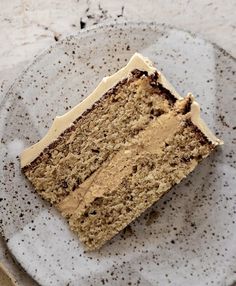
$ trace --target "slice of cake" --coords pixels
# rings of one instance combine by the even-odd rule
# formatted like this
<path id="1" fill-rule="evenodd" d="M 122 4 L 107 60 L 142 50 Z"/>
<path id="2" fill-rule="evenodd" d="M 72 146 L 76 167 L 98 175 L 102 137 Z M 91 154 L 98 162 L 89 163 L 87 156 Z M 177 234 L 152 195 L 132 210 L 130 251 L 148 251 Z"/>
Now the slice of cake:
<path id="1" fill-rule="evenodd" d="M 190 93 L 183 99 L 166 80 L 164 76 L 153 67 L 149 60 L 136 53 L 125 67 L 113 75 L 104 79 L 90 96 L 63 116 L 56 118 L 52 126 L 44 138 L 23 152 L 21 158 L 22 170 L 40 195 L 54 205 L 68 219 L 71 229 L 76 232 L 87 248 L 91 250 L 99 248 L 165 194 L 173 185 L 177 184 L 191 172 L 203 158 L 209 155 L 214 148 L 222 142 L 213 135 L 200 117 L 200 108 Z"/>

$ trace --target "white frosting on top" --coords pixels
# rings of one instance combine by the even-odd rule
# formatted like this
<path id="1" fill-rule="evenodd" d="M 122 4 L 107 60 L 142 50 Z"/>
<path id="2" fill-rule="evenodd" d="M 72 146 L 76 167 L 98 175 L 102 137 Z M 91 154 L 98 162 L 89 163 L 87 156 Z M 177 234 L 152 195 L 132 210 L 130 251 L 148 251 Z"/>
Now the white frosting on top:
<path id="1" fill-rule="evenodd" d="M 110 89 L 115 86 L 118 82 L 125 78 L 129 77 L 131 72 L 136 69 L 148 72 L 149 75 L 157 71 L 149 60 L 141 55 L 142 54 L 135 53 L 125 67 L 121 69 L 113 75 L 104 78 L 93 92 L 85 99 L 79 104 L 63 115 L 55 118 L 51 127 L 45 136 L 37 143 L 24 150 L 21 155 L 21 168 L 29 164 L 40 155 L 41 152 L 52 143 L 68 128 L 72 125 L 74 121 L 88 109 L 106 93 Z M 200 117 L 200 110 L 199 105 L 194 101 L 191 108 L 192 117 L 192 121 L 206 136 L 212 143 L 217 144 L 221 144 L 222 142 L 214 136 L 208 128 Z M 159 72 L 158 82 L 160 83 L 174 95 L 178 100 L 183 98 L 177 93 L 173 87 L 167 80 L 164 75 Z"/>

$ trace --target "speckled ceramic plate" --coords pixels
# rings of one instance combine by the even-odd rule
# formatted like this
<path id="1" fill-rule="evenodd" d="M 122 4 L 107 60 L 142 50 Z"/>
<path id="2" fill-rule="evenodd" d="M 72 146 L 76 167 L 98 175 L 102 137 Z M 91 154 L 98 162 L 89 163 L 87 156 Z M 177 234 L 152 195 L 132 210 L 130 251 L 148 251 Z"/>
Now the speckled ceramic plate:
<path id="1" fill-rule="evenodd" d="M 1 190 L 0 207 L 3 234 L 12 253 L 29 274 L 42 285 L 64 286 L 69 285 L 182 285 L 231 285 L 236 279 L 236 197 L 235 193 L 236 161 L 236 81 L 235 77 L 236 61 L 223 50 L 204 40 L 185 32 L 163 26 L 139 23 L 99 26 L 62 41 L 39 56 L 14 84 L 1 103 L 0 123 L 1 145 L 0 182 Z M 77 238 L 69 229 L 65 221 L 56 210 L 41 200 L 21 173 L 19 163 L 19 155 L 22 149 L 37 141 L 46 133 L 54 118 L 78 103 L 92 91 L 103 77 L 112 73 L 124 65 L 135 51 L 140 52 L 151 59 L 183 96 L 191 90 L 202 106 L 203 116 L 214 132 L 225 141 L 225 145 L 207 159 L 186 179 L 120 234 L 98 252 L 86 253 Z"/>

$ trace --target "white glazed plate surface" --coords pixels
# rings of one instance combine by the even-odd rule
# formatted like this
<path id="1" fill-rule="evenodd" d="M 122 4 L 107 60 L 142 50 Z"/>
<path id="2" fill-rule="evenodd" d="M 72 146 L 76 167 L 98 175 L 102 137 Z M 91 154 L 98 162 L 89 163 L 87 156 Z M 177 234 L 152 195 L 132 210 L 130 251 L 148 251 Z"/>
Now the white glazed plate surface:
<path id="1" fill-rule="evenodd" d="M 95 285 L 232 285 L 236 280 L 236 192 L 236 118 L 236 61 L 223 50 L 204 40 L 188 33 L 164 26 L 140 23 L 141 24 L 121 24 L 102 26 L 83 32 L 76 36 L 65 39 L 39 56 L 14 84 L 0 104 L 0 147 L 1 162 L 0 167 L 0 208 L 2 231 L 8 246 L 14 256 L 32 277 L 42 285 L 64 286 Z M 225 141 L 225 145 L 200 164 L 195 171 L 132 224 L 108 243 L 98 252 L 86 253 L 78 239 L 69 229 L 67 224 L 57 211 L 39 198 L 20 171 L 19 154 L 26 147 L 38 141 L 47 131 L 56 115 L 60 115 L 83 100 L 97 85 L 103 77 L 111 74 L 123 66 L 135 51 L 149 57 L 158 69 L 162 71 L 182 96 L 191 90 L 202 107 L 202 115 L 212 130 Z"/>

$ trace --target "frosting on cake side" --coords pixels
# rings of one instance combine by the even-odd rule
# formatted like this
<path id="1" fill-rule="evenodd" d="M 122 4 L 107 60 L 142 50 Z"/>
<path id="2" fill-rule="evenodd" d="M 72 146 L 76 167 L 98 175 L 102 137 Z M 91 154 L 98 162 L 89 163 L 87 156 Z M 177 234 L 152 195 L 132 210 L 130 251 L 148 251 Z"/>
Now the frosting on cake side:
<path id="1" fill-rule="evenodd" d="M 154 68 L 151 62 L 140 54 L 135 53 L 131 58 L 127 65 L 114 74 L 108 77 L 105 77 L 91 94 L 79 104 L 63 115 L 55 118 L 53 123 L 51 127 L 47 133 L 40 141 L 26 149 L 22 152 L 21 157 L 21 166 L 22 168 L 28 165 L 41 154 L 41 152 L 57 139 L 66 129 L 73 125 L 73 122 L 87 110 L 91 108 L 95 102 L 97 102 L 107 91 L 113 87 L 123 79 L 128 77 L 133 70 L 137 69 L 142 71 L 146 71 L 150 75 L 158 71 L 158 81 L 163 87 L 167 89 L 178 99 L 183 99 L 175 90 L 172 86 L 167 80 L 162 73 L 161 73 Z M 198 103 L 194 101 L 191 106 L 191 119 L 194 125 L 198 127 L 212 143 L 216 145 L 224 143 L 215 137 L 200 117 L 200 108 Z"/>

